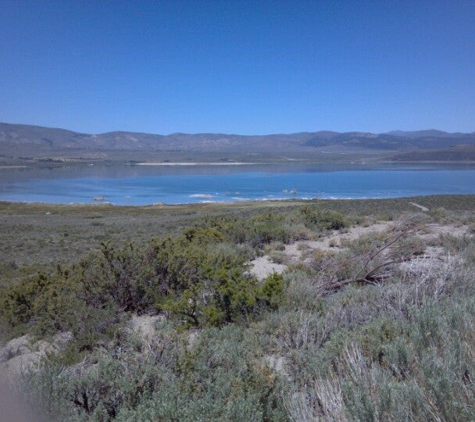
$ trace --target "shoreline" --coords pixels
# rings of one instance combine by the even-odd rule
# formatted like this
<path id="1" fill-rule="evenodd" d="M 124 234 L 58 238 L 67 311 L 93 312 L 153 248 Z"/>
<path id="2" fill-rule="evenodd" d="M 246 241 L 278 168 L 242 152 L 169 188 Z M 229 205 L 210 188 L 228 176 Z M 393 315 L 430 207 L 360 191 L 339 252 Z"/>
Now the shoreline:
<path id="1" fill-rule="evenodd" d="M 136 163 L 133 165 L 142 166 L 228 166 L 251 165 L 256 165 L 260 163 L 248 162 L 208 162 L 210 163 L 202 162 L 142 162 L 140 163 Z"/>
<path id="2" fill-rule="evenodd" d="M 86 208 L 90 207 L 95 209 L 106 208 L 110 209 L 131 208 L 140 209 L 160 207 L 172 208 L 189 207 L 208 205 L 233 206 L 271 203 L 294 204 L 302 204 L 316 202 L 351 202 L 403 200 L 411 201 L 415 199 L 440 198 L 475 197 L 475 193 L 470 193 L 464 194 L 458 193 L 456 194 L 445 194 L 385 197 L 301 197 L 287 198 L 283 197 L 269 198 L 236 198 L 233 200 L 213 200 L 205 194 L 196 197 L 202 200 L 187 202 L 176 203 L 166 202 L 155 202 L 143 204 L 129 204 L 115 203 L 107 201 L 57 203 L 53 202 L 27 201 L 18 201 L 0 200 L 0 208 L 5 207 L 23 206 L 72 208 L 77 207 L 82 208 Z M 407 202 L 412 206 L 416 207 L 423 212 L 429 211 L 429 208 L 413 202 Z"/>
<path id="3" fill-rule="evenodd" d="M 22 168 L 26 168 L 29 166 L 23 165 L 0 165 L 0 170 L 17 169 Z"/>

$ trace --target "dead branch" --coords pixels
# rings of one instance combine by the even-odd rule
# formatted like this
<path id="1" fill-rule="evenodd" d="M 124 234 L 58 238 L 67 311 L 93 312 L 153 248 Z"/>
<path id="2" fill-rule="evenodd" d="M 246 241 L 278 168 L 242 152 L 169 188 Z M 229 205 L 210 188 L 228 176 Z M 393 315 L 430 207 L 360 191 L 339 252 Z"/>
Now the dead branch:
<path id="1" fill-rule="evenodd" d="M 389 267 L 405 262 L 412 261 L 415 257 L 409 257 L 389 260 L 370 268 L 371 263 L 379 256 L 380 256 L 397 242 L 415 231 L 415 226 L 411 225 L 401 231 L 397 231 L 394 235 L 385 240 L 383 244 L 376 246 L 367 252 L 361 255 L 355 255 L 339 263 L 332 262 L 324 269 L 319 273 L 324 277 L 331 267 L 336 267 L 328 282 L 322 285 L 320 288 L 323 295 L 329 294 L 339 290 L 343 287 L 349 284 L 366 284 L 377 285 L 383 281 L 390 277 Z M 338 279 L 337 273 L 339 268 L 343 268 L 350 264 L 355 268 L 358 264 L 362 265 L 352 278 Z M 397 227 L 392 230 L 396 231 Z"/>

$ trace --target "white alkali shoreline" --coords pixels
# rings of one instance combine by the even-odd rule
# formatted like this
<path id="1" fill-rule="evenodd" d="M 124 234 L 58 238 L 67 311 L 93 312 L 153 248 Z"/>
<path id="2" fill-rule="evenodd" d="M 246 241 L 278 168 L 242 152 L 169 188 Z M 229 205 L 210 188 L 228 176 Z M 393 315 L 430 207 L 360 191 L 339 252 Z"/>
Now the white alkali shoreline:
<path id="1" fill-rule="evenodd" d="M 244 162 L 212 162 L 208 163 L 204 162 L 144 162 L 140 163 L 135 163 L 135 165 L 144 166 L 224 166 L 245 165 L 255 165 L 258 163 Z"/>

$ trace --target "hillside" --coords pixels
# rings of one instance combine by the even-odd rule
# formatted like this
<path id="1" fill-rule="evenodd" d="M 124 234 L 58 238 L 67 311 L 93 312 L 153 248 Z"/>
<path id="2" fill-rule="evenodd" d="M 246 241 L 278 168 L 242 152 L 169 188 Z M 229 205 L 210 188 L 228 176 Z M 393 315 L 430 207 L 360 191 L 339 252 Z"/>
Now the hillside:
<path id="1" fill-rule="evenodd" d="M 395 154 L 395 155 L 391 157 L 391 161 L 398 162 L 447 162 L 475 162 L 475 145 L 470 145 L 462 144 L 460 145 L 455 145 L 451 147 L 441 149 L 419 150 L 408 152 Z"/>
<path id="2" fill-rule="evenodd" d="M 48 421 L 280 421 L 464 421 L 473 419 L 474 393 L 475 261 L 475 195 L 386 199 L 224 204 L 165 207 L 120 207 L 0 203 L 0 269 L 0 385 L 4 376 L 5 390 L 18 394 L 19 402 L 34 405 L 36 416 Z"/>
<path id="3" fill-rule="evenodd" d="M 0 123 L 0 156 L 4 158 L 13 158 L 76 157 L 102 159 L 136 159 L 143 160 L 150 153 L 156 153 L 181 154 L 223 154 L 234 159 L 244 153 L 248 155 L 259 154 L 266 156 L 286 155 L 310 159 L 316 159 L 321 153 L 350 154 L 379 154 L 386 157 L 394 153 L 445 149 L 458 145 L 475 146 L 475 133 L 450 133 L 433 130 L 410 132 L 397 131 L 379 134 L 360 132 L 352 132 L 342 133 L 327 131 L 248 136 L 244 135 L 207 133 L 195 134 L 176 133 L 165 135 L 118 131 L 99 134 L 85 134 L 62 129 L 16 124 Z M 424 156 L 415 155 L 417 160 L 424 160 Z"/>

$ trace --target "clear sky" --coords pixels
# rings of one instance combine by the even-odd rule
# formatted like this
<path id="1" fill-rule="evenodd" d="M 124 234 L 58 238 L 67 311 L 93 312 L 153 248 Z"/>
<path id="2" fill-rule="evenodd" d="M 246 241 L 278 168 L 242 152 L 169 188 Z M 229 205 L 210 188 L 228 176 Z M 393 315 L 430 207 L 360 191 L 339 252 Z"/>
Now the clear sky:
<path id="1" fill-rule="evenodd" d="M 396 129 L 411 130 L 435 128 L 448 131 L 475 132 L 475 0 L 401 0 L 395 1 L 373 0 L 282 1 L 276 0 L 157 1 L 133 0 L 0 0 L 0 121 L 64 128 L 87 133 L 121 130 L 166 134 L 176 132 L 212 132 L 246 134 L 287 133 L 322 130 L 383 132 Z"/>

